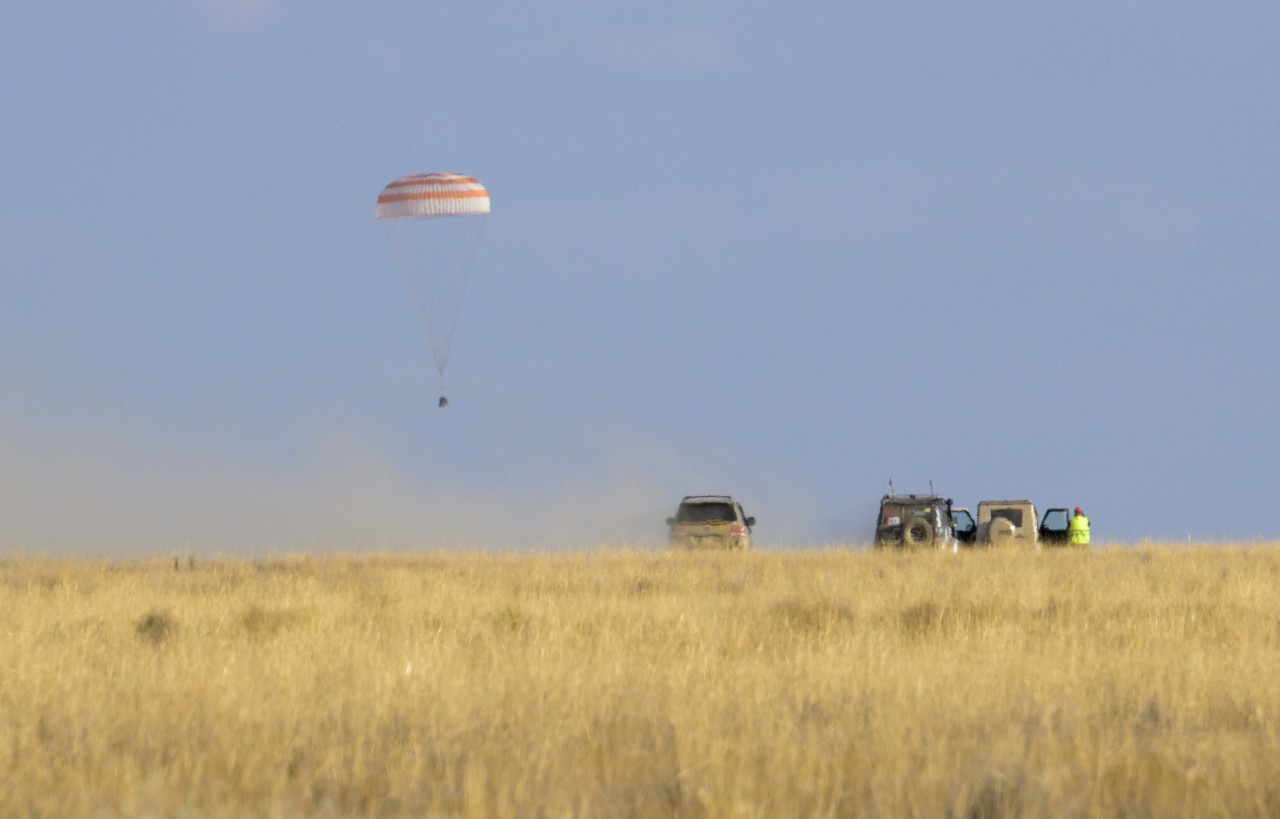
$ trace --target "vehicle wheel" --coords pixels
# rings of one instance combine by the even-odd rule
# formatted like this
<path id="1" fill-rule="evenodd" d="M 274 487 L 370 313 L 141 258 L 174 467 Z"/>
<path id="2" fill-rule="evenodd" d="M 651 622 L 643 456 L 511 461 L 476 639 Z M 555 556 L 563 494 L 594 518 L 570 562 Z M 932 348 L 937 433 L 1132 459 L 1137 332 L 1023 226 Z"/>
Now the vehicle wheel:
<path id="1" fill-rule="evenodd" d="M 934 528 L 926 518 L 919 517 L 908 520 L 903 527 L 903 542 L 908 546 L 932 545 L 934 535 Z"/>

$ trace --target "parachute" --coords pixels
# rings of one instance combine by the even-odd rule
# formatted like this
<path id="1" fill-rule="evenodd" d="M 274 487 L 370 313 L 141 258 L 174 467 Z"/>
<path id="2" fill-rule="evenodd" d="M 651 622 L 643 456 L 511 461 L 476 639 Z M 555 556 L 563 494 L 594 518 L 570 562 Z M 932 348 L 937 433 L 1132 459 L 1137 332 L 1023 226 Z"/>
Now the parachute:
<path id="1" fill-rule="evenodd" d="M 467 282 L 485 221 L 479 217 L 490 214 L 490 202 L 487 190 L 472 177 L 449 173 L 429 173 L 404 176 L 388 184 L 377 197 L 376 218 L 385 226 L 394 262 L 401 275 L 408 297 L 434 359 L 443 393 L 445 371 Z M 442 396 L 438 406 L 447 407 L 447 400 Z"/>

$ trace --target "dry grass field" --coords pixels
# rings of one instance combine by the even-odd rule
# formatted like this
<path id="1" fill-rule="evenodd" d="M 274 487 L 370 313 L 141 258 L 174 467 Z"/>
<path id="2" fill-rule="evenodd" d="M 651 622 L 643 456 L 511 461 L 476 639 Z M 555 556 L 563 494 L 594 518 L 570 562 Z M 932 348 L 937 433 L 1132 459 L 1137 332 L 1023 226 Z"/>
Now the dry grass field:
<path id="1" fill-rule="evenodd" d="M 562 555 L 428 554 L 196 561 L 0 560 L 0 816 L 826 817 L 1179 816 L 1280 816 L 1280 549 L 1265 547 L 1148 547 L 1079 551 L 886 554 L 831 549 L 780 553 L 661 554 L 605 550 Z"/>

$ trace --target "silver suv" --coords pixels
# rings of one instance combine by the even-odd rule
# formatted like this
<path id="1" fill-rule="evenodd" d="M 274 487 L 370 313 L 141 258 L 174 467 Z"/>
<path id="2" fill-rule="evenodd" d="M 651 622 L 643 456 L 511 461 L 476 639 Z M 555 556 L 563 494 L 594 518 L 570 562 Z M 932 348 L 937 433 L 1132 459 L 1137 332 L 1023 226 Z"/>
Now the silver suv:
<path id="1" fill-rule="evenodd" d="M 667 518 L 666 522 L 669 528 L 669 545 L 674 548 L 695 549 L 720 549 L 743 550 L 751 548 L 751 529 L 755 524 L 755 518 L 746 516 L 742 506 L 730 496 L 701 495 L 683 497 L 674 517 Z"/>

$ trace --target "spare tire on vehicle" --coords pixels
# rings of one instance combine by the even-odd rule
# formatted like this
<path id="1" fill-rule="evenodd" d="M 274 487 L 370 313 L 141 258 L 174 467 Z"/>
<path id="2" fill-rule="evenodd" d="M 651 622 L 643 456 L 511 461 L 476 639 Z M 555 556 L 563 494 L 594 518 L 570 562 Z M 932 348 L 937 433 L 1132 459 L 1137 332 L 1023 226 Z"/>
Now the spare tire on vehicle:
<path id="1" fill-rule="evenodd" d="M 1000 517 L 991 519 L 988 529 L 988 539 L 993 543 L 1001 543 L 1012 539 L 1014 535 L 1016 528 L 1013 523 L 1006 518 Z"/>
<path id="2" fill-rule="evenodd" d="M 910 546 L 932 545 L 935 533 L 933 525 L 925 517 L 916 517 L 910 519 L 903 525 L 902 536 L 904 544 Z"/>

